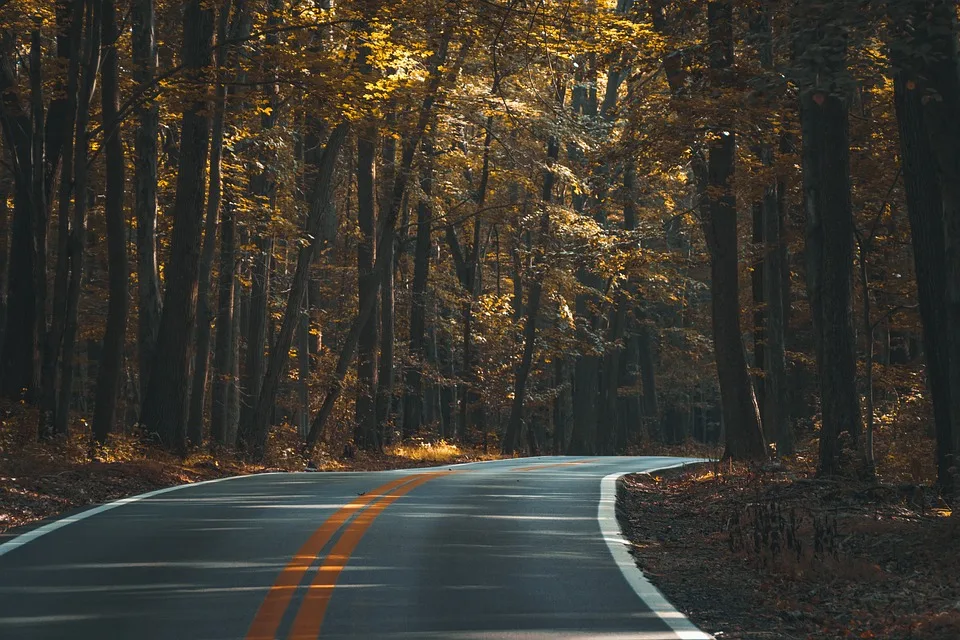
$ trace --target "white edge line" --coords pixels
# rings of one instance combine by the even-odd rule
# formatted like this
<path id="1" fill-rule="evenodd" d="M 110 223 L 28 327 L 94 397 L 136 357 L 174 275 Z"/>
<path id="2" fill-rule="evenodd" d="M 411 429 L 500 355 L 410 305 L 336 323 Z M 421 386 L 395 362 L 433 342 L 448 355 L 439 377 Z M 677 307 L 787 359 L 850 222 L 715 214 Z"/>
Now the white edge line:
<path id="1" fill-rule="evenodd" d="M 265 472 L 265 473 L 230 476 L 203 481 L 172 486 L 124 498 L 88 509 L 53 521 L 19 535 L 6 542 L 0 544 L 0 557 L 21 547 L 30 542 L 64 527 L 118 507 L 122 506 L 181 489 L 217 483 L 238 478 L 246 478 L 277 474 L 282 472 Z"/>
<path id="2" fill-rule="evenodd" d="M 655 586 L 646 578 L 629 551 L 629 543 L 622 534 L 616 515 L 617 483 L 621 477 L 632 472 L 617 472 L 604 477 L 601 482 L 601 493 L 597 517 L 602 535 L 613 558 L 627 582 L 637 595 L 668 628 L 681 640 L 715 640 L 713 636 L 698 629 L 685 615 L 675 608 Z M 641 471 L 646 473 L 685 466 L 697 462 L 690 461 Z"/>

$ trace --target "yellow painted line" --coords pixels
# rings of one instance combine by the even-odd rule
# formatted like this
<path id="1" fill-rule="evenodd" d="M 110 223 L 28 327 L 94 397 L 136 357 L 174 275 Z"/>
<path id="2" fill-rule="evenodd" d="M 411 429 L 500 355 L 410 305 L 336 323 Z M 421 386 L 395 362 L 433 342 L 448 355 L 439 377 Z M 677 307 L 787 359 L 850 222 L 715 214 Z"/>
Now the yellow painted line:
<path id="1" fill-rule="evenodd" d="M 568 462 L 537 465 L 522 467 L 511 469 L 512 472 L 527 472 L 545 469 L 563 467 L 584 464 L 593 462 L 597 462 L 597 459 L 589 459 L 585 460 L 581 460 Z"/>
<path id="2" fill-rule="evenodd" d="M 305 574 L 323 548 L 341 527 L 353 514 L 378 498 L 402 485 L 417 482 L 425 474 L 417 474 L 397 479 L 374 489 L 336 511 L 315 531 L 281 572 L 262 603 L 246 635 L 246 640 L 275 640 L 278 628 L 294 594 Z"/>
<path id="3" fill-rule="evenodd" d="M 316 640 L 319 635 L 331 597 L 339 577 L 363 536 L 380 513 L 402 496 L 419 486 L 435 478 L 456 473 L 453 471 L 424 474 L 381 499 L 358 515 L 343 532 L 322 564 L 305 596 L 288 637 L 293 640 Z"/>

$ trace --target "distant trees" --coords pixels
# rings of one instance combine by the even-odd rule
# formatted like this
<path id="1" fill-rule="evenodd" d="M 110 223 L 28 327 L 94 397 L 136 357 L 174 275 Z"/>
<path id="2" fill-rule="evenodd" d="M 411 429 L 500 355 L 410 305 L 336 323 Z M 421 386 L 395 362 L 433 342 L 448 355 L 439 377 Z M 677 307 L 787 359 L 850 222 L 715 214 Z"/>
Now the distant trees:
<path id="1" fill-rule="evenodd" d="M 118 424 L 180 454 L 209 443 L 260 461 L 271 454 L 273 438 L 296 438 L 339 455 L 348 442 L 375 453 L 400 439 L 443 437 L 514 452 L 622 453 L 691 439 L 723 444 L 730 459 L 761 460 L 817 445 L 821 474 L 870 474 L 863 430 L 865 411 L 888 461 L 898 445 L 889 432 L 920 434 L 908 413 L 931 411 L 940 484 L 950 490 L 960 436 L 960 263 L 957 252 L 960 170 L 960 84 L 954 4 L 939 0 L 889 0 L 866 8 L 855 3 L 756 2 L 490 2 L 475 7 L 428 0 L 325 2 L 307 8 L 282 0 L 158 3 L 153 0 L 58 0 L 52 8 L 23 0 L 0 5 L 0 395 L 39 408 L 38 436 L 67 435 L 78 414 L 92 416 L 94 440 L 106 445 Z M 870 246 L 853 242 L 860 229 L 870 229 Z M 916 386 L 922 367 L 933 399 Z"/>

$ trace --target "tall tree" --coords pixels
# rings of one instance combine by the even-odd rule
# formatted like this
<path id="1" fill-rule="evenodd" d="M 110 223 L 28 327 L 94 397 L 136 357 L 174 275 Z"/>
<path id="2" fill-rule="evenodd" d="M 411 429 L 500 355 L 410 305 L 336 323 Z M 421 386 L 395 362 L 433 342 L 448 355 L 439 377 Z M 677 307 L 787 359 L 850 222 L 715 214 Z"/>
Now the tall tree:
<path id="1" fill-rule="evenodd" d="M 106 221 L 108 252 L 109 304 L 104 339 L 104 347 L 98 374 L 93 430 L 95 441 L 104 443 L 114 424 L 122 370 L 127 321 L 129 272 L 126 243 L 126 228 L 124 216 L 125 176 L 125 161 L 119 121 L 119 32 L 115 0 L 103 0 L 102 17 L 102 37 L 104 45 L 101 99 L 101 117 L 105 133 L 106 193 L 104 211 Z"/>
<path id="2" fill-rule="evenodd" d="M 429 273 L 430 268 L 433 204 L 431 200 L 433 192 L 433 162 L 434 148 L 428 137 L 423 143 L 423 162 L 420 169 L 420 187 L 424 197 L 418 202 L 414 257 L 414 269 L 410 301 L 409 350 L 410 363 L 405 372 L 405 384 L 403 434 L 404 439 L 415 436 L 423 424 L 425 391 L 423 381 L 423 370 L 427 357 L 426 318 Z"/>
<path id="3" fill-rule="evenodd" d="M 766 450 L 758 409 L 745 358 L 740 325 L 737 223 L 737 214 L 733 183 L 735 169 L 736 137 L 729 123 L 718 122 L 709 145 L 708 174 L 709 219 L 704 224 L 711 260 L 711 297 L 714 346 L 726 435 L 725 457 L 756 460 L 765 458 Z M 732 2 L 708 2 L 709 58 L 712 81 L 717 88 L 730 86 L 730 73 L 734 60 Z"/>
<path id="4" fill-rule="evenodd" d="M 547 267 L 546 260 L 546 246 L 549 240 L 550 224 L 550 208 L 556 177 L 552 164 L 558 161 L 560 144 L 556 136 L 551 136 L 547 145 L 547 165 L 543 172 L 538 235 L 538 252 L 533 261 L 534 272 L 529 279 L 530 283 L 526 301 L 523 334 L 523 347 L 521 359 L 516 368 L 510 414 L 502 445 L 502 452 L 507 455 L 514 454 L 518 450 L 523 424 L 523 411 L 526 391 L 536 344 L 537 324 Z M 558 102 L 562 104 L 562 89 L 558 82 L 557 91 Z"/>
<path id="5" fill-rule="evenodd" d="M 159 108 L 155 101 L 148 99 L 138 106 L 134 159 L 134 207 L 136 220 L 138 307 L 138 354 L 140 395 L 145 397 L 151 367 L 154 359 L 155 347 L 160 325 L 162 302 L 157 253 L 157 207 Z M 137 86 L 145 90 L 151 87 L 155 81 L 158 63 L 155 5 L 154 0 L 131 0 L 133 78 Z"/>
<path id="6" fill-rule="evenodd" d="M 149 434 L 154 434 L 162 446 L 178 452 L 185 452 L 190 344 L 195 322 L 197 285 L 205 200 L 205 171 L 209 148 L 210 126 L 209 105 L 201 95 L 188 103 L 181 116 L 180 164 L 177 179 L 170 261 L 166 271 L 166 288 L 158 337 L 146 393 L 143 400 L 140 422 Z M 201 0 L 188 0 L 184 8 L 182 58 L 185 69 L 198 79 L 210 64 L 212 56 L 213 10 L 202 6 Z"/>
<path id="7" fill-rule="evenodd" d="M 950 4 L 917 0 L 890 0 L 889 7 L 893 36 L 891 51 L 894 66 L 894 88 L 907 205 L 918 288 L 918 298 L 922 323 L 927 382 L 932 396 L 936 429 L 938 483 L 949 493 L 956 489 L 955 467 L 960 435 L 960 411 L 957 407 L 956 348 L 958 337 L 954 318 L 950 313 L 952 279 L 958 276 L 947 263 L 947 241 L 954 241 L 947 231 L 947 217 L 956 215 L 956 195 L 951 193 L 955 185 L 945 187 L 942 181 L 957 179 L 950 174 L 952 150 L 941 139 L 955 132 L 953 123 L 944 115 L 942 101 L 958 98 L 954 67 L 957 63 L 954 16 L 949 13 Z"/>
<path id="8" fill-rule="evenodd" d="M 856 345 L 852 320 L 853 218 L 850 186 L 849 89 L 845 78 L 847 45 L 845 23 L 849 21 L 850 2 L 829 4 L 829 10 L 815 12 L 811 7 L 799 8 L 797 60 L 801 92 L 801 121 L 803 144 L 803 184 L 806 232 L 807 287 L 814 327 L 821 397 L 820 474 L 831 475 L 841 472 L 841 433 L 847 434 L 849 447 L 854 453 L 851 463 L 857 461 L 861 428 L 859 398 L 856 387 Z"/>

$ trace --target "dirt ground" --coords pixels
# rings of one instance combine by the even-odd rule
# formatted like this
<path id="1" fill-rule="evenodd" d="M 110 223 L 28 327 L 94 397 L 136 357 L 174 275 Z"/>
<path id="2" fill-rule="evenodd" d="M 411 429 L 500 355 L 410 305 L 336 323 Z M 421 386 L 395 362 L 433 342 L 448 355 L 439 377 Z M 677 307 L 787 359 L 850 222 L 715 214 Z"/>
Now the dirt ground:
<path id="1" fill-rule="evenodd" d="M 905 485 L 889 486 L 815 480 L 809 474 L 781 470 L 757 472 L 718 463 L 654 475 L 641 474 L 625 477 L 620 487 L 619 517 L 639 566 L 668 599 L 704 630 L 721 640 L 773 638 L 778 639 L 869 638 L 940 640 L 960 640 L 960 522 L 929 488 Z"/>
<path id="2" fill-rule="evenodd" d="M 69 438 L 37 444 L 34 434 L 36 418 L 15 408 L 0 406 L 0 534 L 75 509 L 103 503 L 170 486 L 230 476 L 281 470 L 304 471 L 309 461 L 301 455 L 297 434 L 291 429 L 277 429 L 271 437 L 267 459 L 264 464 L 250 464 L 237 459 L 230 451 L 194 451 L 184 459 L 165 453 L 131 436 L 117 436 L 107 447 L 92 452 L 89 447 L 90 436 L 88 426 L 78 422 Z M 317 471 L 382 470 L 452 464 L 498 457 L 444 443 L 415 443 L 389 448 L 382 456 L 347 450 L 332 456 L 320 450 L 312 460 Z"/>

